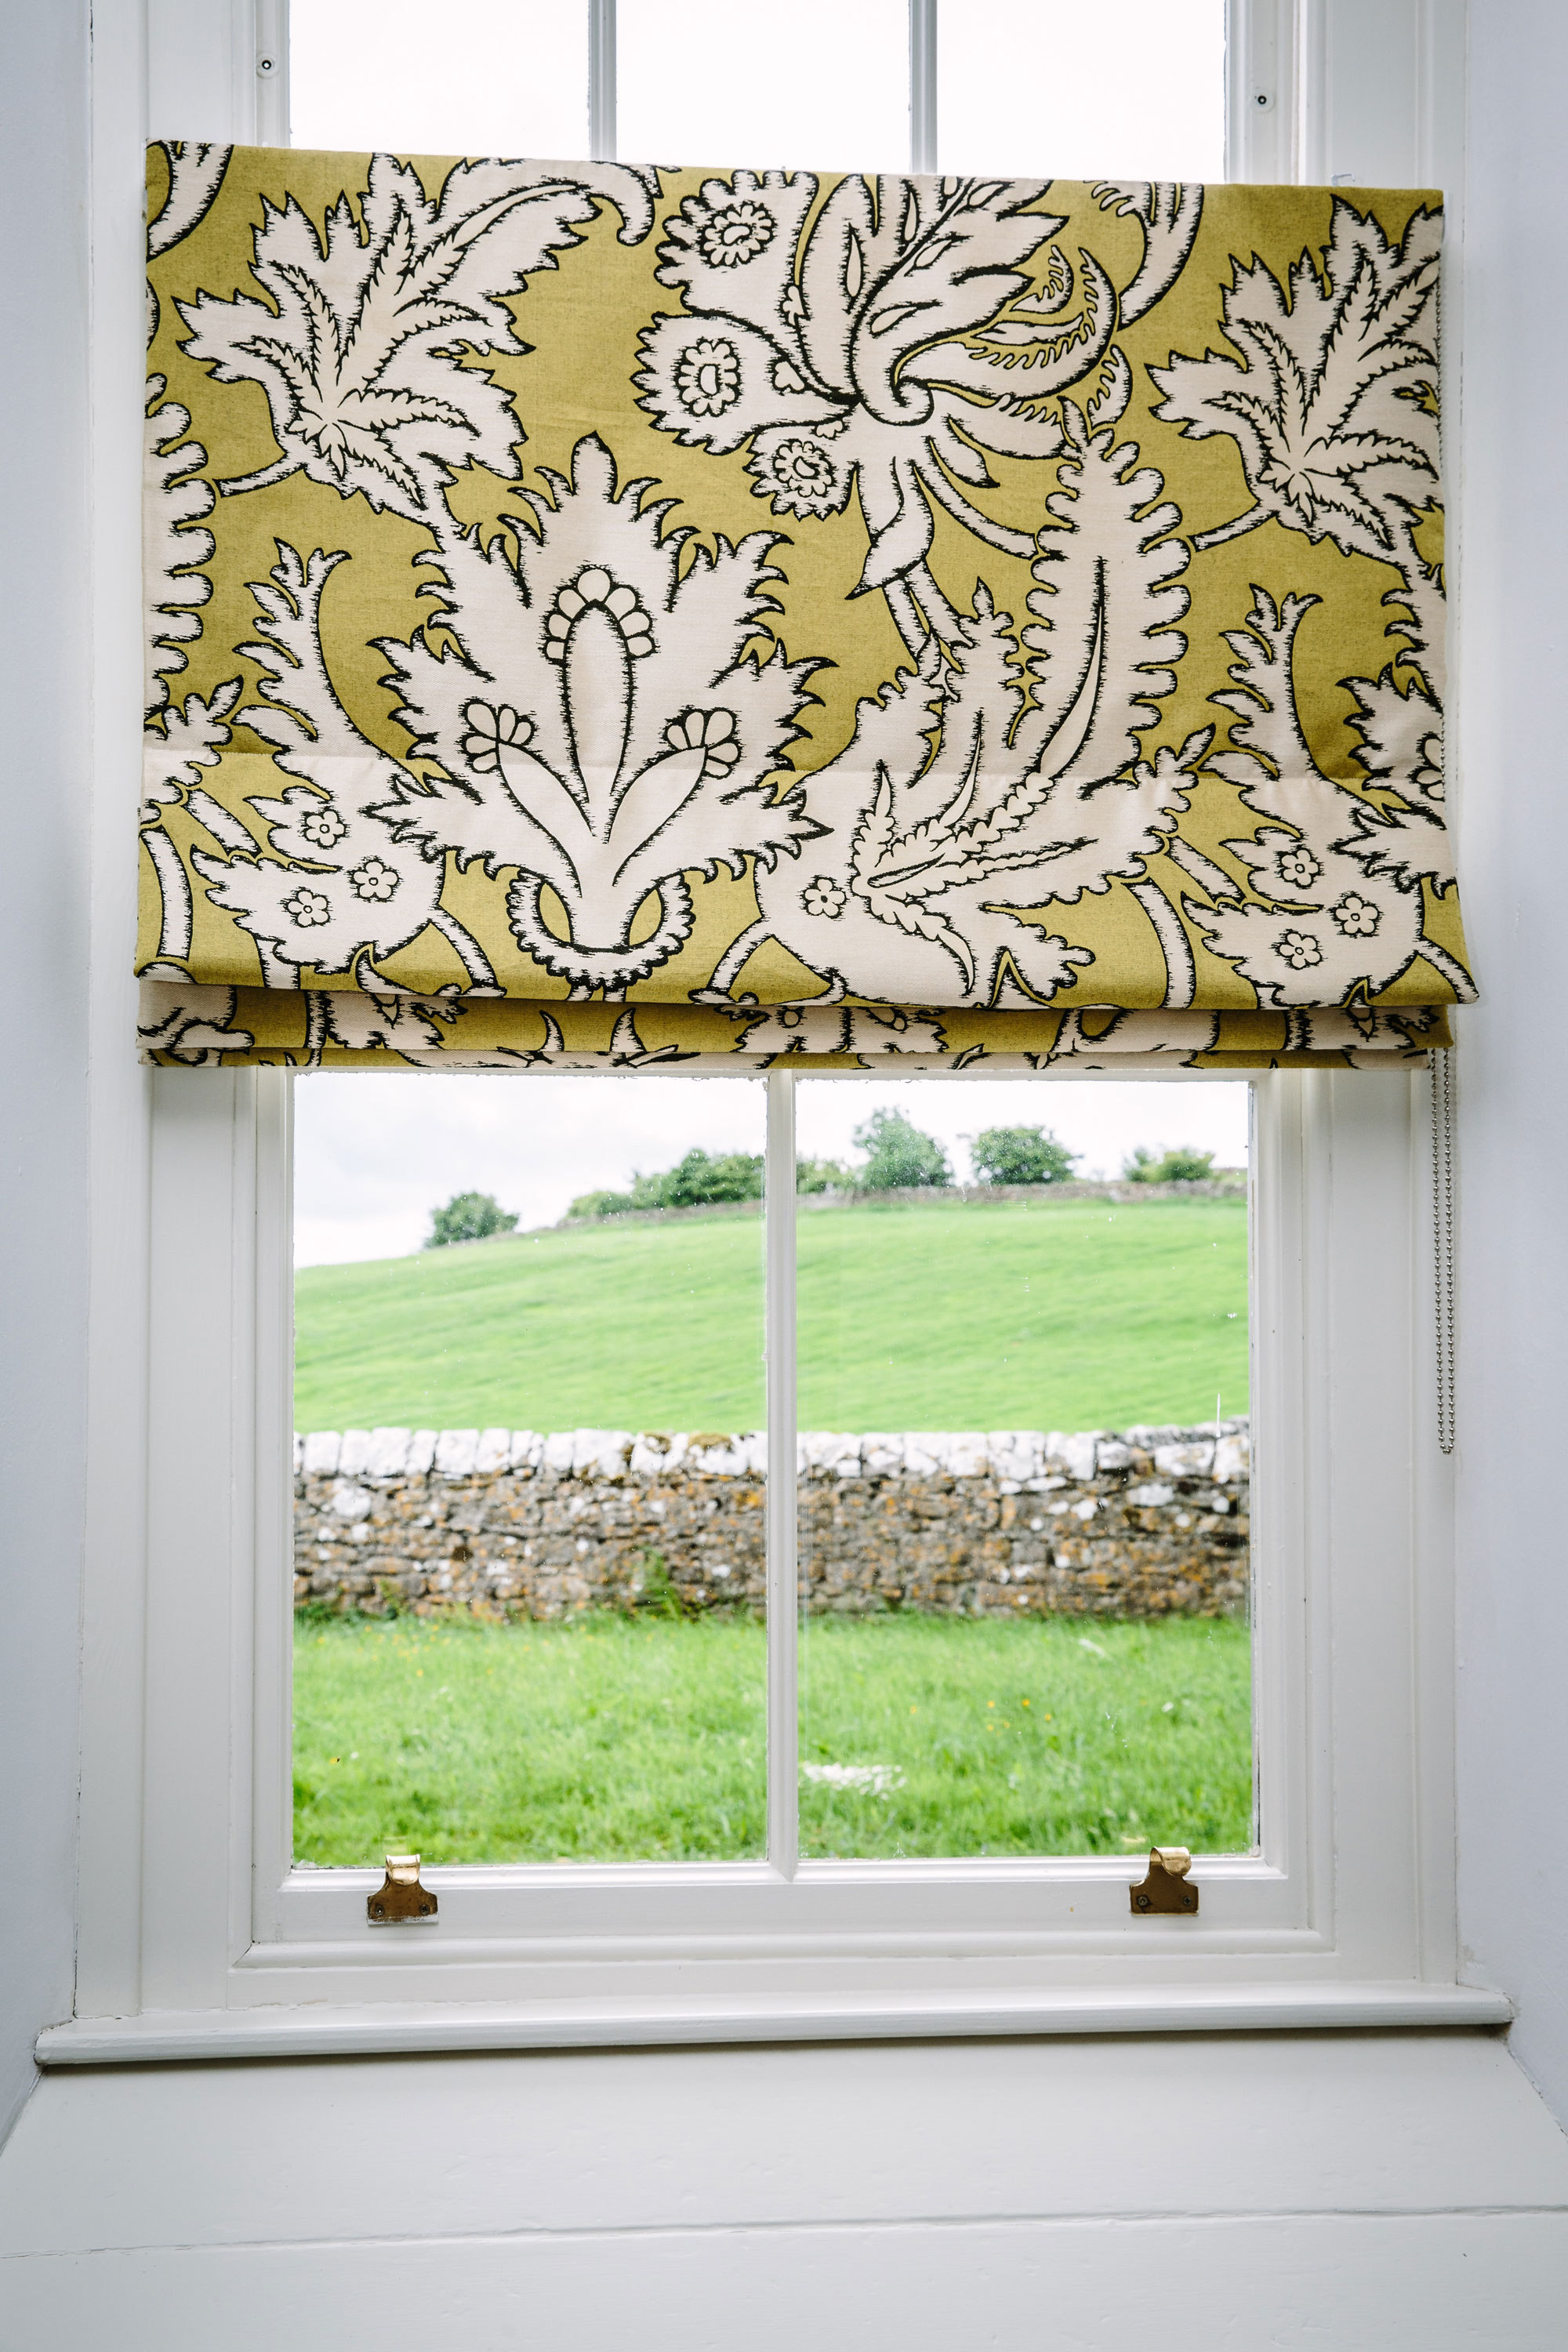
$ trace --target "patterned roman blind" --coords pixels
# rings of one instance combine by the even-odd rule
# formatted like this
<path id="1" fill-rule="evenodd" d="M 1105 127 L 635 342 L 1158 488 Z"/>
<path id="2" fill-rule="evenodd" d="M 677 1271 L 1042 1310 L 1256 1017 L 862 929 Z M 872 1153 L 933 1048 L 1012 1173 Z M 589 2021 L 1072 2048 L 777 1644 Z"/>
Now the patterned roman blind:
<path id="1" fill-rule="evenodd" d="M 1448 1040 L 1447 1007 L 1472 997 L 1443 805 L 1444 573 L 1438 453 L 1439 199 L 1430 192 L 674 170 L 155 144 L 149 158 L 150 344 L 145 517 L 148 706 L 139 937 L 142 1052 L 158 1062 L 529 1069 L 805 1066 L 1010 1070 L 1394 1064 Z"/>

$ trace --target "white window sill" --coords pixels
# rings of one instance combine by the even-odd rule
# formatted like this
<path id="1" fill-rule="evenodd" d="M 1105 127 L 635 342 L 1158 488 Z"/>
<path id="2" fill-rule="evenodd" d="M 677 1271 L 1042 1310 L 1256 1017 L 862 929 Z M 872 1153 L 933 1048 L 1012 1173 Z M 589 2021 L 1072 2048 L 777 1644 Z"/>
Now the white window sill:
<path id="1" fill-rule="evenodd" d="M 788 2003 L 681 2000 L 475 2004 L 295 2005 L 226 2011 L 151 2011 L 129 2018 L 79 2019 L 43 2031 L 35 2048 L 42 2068 L 341 2055 L 721 2043 L 1404 2028 L 1497 2029 L 1511 2021 L 1513 2007 L 1501 1994 L 1468 1986 L 1394 1981 L 1173 1989 L 1163 1991 L 1066 1989 L 1058 1992 L 900 2000 L 833 1998 Z"/>

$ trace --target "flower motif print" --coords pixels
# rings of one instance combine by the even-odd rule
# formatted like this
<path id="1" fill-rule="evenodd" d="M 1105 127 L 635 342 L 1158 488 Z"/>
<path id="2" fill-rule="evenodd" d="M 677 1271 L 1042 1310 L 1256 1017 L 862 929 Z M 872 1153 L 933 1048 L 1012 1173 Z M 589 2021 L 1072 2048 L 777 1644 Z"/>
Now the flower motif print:
<path id="1" fill-rule="evenodd" d="M 600 606 L 618 628 L 629 654 L 639 658 L 653 652 L 652 625 L 634 589 L 616 582 L 602 567 L 590 567 L 579 574 L 574 585 L 559 591 L 547 621 L 545 652 L 552 661 L 564 662 L 574 625 L 590 607 Z"/>
<path id="2" fill-rule="evenodd" d="M 1342 934 L 1348 937 L 1370 937 L 1378 929 L 1381 919 L 1381 909 L 1355 892 L 1347 892 L 1331 909 L 1332 919 Z"/>
<path id="3" fill-rule="evenodd" d="M 517 554 L 491 552 L 458 537 L 446 549 L 452 630 L 465 647 L 462 664 L 417 639 L 395 656 L 404 723 L 439 770 L 418 782 L 406 776 L 369 813 L 388 831 L 391 858 L 512 869 L 506 902 L 512 935 L 526 953 L 583 997 L 601 989 L 616 999 L 676 953 L 695 925 L 693 875 L 725 867 L 737 880 L 797 851 L 811 835 L 797 785 L 781 796 L 769 785 L 805 698 L 810 666 L 753 652 L 771 604 L 773 533 L 695 547 L 646 480 L 619 483 L 610 452 L 592 436 L 580 442 L 536 539 L 525 530 Z M 493 680 L 496 700 L 470 698 L 474 679 Z"/>
<path id="4" fill-rule="evenodd" d="M 349 881 L 357 898 L 366 901 L 384 902 L 390 899 L 397 889 L 401 878 L 395 868 L 375 855 L 370 855 L 350 872 Z"/>
<path id="5" fill-rule="evenodd" d="M 292 897 L 283 901 L 283 909 L 297 926 L 303 928 L 324 926 L 330 921 L 331 914 L 330 903 L 326 897 L 301 886 Z"/>
<path id="6" fill-rule="evenodd" d="M 1412 778 L 1415 787 L 1428 800 L 1440 803 L 1445 799 L 1444 745 L 1441 730 L 1426 735 L 1419 746 L 1419 759 Z"/>
<path id="7" fill-rule="evenodd" d="M 470 768 L 478 774 L 492 774 L 500 771 L 501 752 L 507 749 L 525 747 L 534 735 L 534 722 L 506 705 L 496 709 L 476 698 L 465 705 L 462 715 L 469 730 L 461 737 L 460 748 Z"/>
<path id="8" fill-rule="evenodd" d="M 720 709 L 703 712 L 692 711 L 665 728 L 665 740 L 672 751 L 680 752 L 700 748 L 703 755 L 701 775 L 705 777 L 727 774 L 741 756 L 734 712 Z"/>
<path id="9" fill-rule="evenodd" d="M 686 218 L 697 227 L 697 246 L 706 262 L 721 268 L 736 268 L 756 258 L 771 243 L 777 228 L 773 215 L 763 205 L 752 200 L 738 200 L 723 205 L 706 205 L 700 199 L 689 199 L 682 209 Z"/>
<path id="10" fill-rule="evenodd" d="M 1282 961 L 1297 971 L 1314 966 L 1321 961 L 1321 950 L 1316 939 L 1309 933 L 1297 929 L 1286 929 L 1276 943 L 1277 951 Z"/>
<path id="11" fill-rule="evenodd" d="M 771 496 L 775 511 L 821 519 L 842 510 L 848 499 L 853 469 L 840 462 L 821 436 L 795 434 L 786 430 L 760 433 L 748 469 L 757 480 L 759 495 Z"/>
<path id="12" fill-rule="evenodd" d="M 303 816 L 299 828 L 306 841 L 318 849 L 330 852 L 349 830 L 347 824 L 337 809 L 329 803 Z"/>
<path id="13" fill-rule="evenodd" d="M 847 902 L 847 892 L 834 877 L 819 874 L 805 886 L 801 893 L 801 905 L 806 915 L 832 920 L 841 915 Z"/>
<path id="14" fill-rule="evenodd" d="M 1452 881 L 1447 838 L 1435 810 L 1410 789 L 1419 751 L 1436 732 L 1439 709 L 1418 679 L 1403 685 L 1390 669 L 1378 679 L 1346 678 L 1358 715 L 1351 721 L 1363 741 L 1354 757 L 1379 790 L 1378 804 L 1323 772 L 1303 741 L 1294 692 L 1298 634 L 1319 603 L 1315 596 L 1290 593 L 1279 601 L 1257 588 L 1246 627 L 1225 632 L 1232 655 L 1232 748 L 1214 763 L 1229 782 L 1241 788 L 1244 807 L 1266 822 L 1260 833 L 1226 842 L 1260 898 L 1279 902 L 1280 866 L 1305 849 L 1318 869 L 1310 890 L 1324 917 L 1285 930 L 1288 908 L 1218 898 L 1204 927 L 1206 946 L 1233 963 L 1242 980 L 1258 989 L 1260 1002 L 1287 1005 L 1345 1003 L 1353 991 L 1384 991 L 1408 972 L 1416 956 L 1440 973 L 1458 1002 L 1472 1001 L 1473 984 L 1462 962 L 1426 930 L 1424 881 L 1429 877 L 1439 892 Z"/>
<path id="15" fill-rule="evenodd" d="M 1321 862 L 1303 845 L 1298 845 L 1281 851 L 1276 859 L 1276 868 L 1280 879 L 1295 891 L 1304 893 L 1310 890 L 1323 870 Z"/>
<path id="16" fill-rule="evenodd" d="M 741 362 L 733 345 L 727 341 L 702 339 L 689 344 L 676 365 L 674 380 L 677 394 L 682 405 L 695 417 L 718 416 L 736 403 L 741 392 Z"/>
<path id="17" fill-rule="evenodd" d="M 1046 182 L 844 176 L 821 203 L 815 175 L 742 173 L 710 179 L 666 221 L 658 280 L 679 294 L 679 310 L 657 314 L 639 341 L 638 394 L 658 428 L 717 455 L 744 449 L 758 491 L 776 513 L 819 520 L 845 512 L 856 483 L 869 543 L 860 587 L 883 591 L 909 650 L 917 654 L 930 626 L 950 639 L 958 615 L 928 571 L 935 507 L 944 508 L 990 545 L 1032 562 L 1034 531 L 996 521 L 969 493 L 994 486 L 982 453 L 1055 460 L 1063 451 L 1063 426 L 1047 404 L 1068 385 L 1110 370 L 1093 395 L 1093 424 L 1115 422 L 1133 387 L 1126 362 L 1107 357 L 1119 318 L 1117 292 L 1097 260 L 1084 255 L 1078 315 L 1062 316 L 1074 279 L 1064 262 L 1047 306 L 1010 312 L 1029 298 L 1029 265 L 1066 221 L 1036 206 Z M 1173 277 L 1196 227 L 1195 205 L 1167 261 Z M 1142 213 L 1146 242 L 1169 240 Z"/>

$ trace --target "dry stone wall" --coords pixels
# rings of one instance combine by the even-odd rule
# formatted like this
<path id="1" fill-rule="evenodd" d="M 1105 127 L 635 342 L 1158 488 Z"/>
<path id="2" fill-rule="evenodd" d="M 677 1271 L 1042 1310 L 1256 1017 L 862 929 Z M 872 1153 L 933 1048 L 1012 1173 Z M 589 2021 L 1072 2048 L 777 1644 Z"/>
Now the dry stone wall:
<path id="1" fill-rule="evenodd" d="M 687 1613 L 764 1607 L 764 1440 L 759 1435 L 709 1437 L 589 1430 L 558 1433 L 386 1430 L 314 1433 L 296 1440 L 295 1602 L 335 1611 L 554 1619 L 597 1608 Z M 857 1615 L 900 1609 L 970 1615 L 1072 1614 L 1132 1618 L 1240 1613 L 1247 1600 L 1249 1440 L 1245 1420 L 1204 1428 L 1133 1428 L 1119 1433 L 917 1433 L 853 1435 L 805 1432 L 799 1440 L 799 1591 L 807 1610 Z"/>

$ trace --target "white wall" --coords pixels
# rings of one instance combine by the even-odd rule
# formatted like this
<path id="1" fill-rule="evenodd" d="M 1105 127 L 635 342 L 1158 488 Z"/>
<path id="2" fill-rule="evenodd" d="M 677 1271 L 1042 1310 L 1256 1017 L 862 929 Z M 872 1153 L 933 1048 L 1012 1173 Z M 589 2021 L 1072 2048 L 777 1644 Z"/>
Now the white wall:
<path id="1" fill-rule="evenodd" d="M 49 0 L 49 5 L 0 7 L 0 136 L 9 197 L 4 263 L 6 357 L 0 372 L 6 593 L 0 656 L 0 2140 L 34 2083 L 31 2044 L 39 2023 L 71 2010 L 78 1621 L 84 1509 L 88 1106 L 85 967 L 87 795 L 92 707 L 88 524 L 87 0 Z"/>
<path id="2" fill-rule="evenodd" d="M 1462 656 L 1458 709 L 1463 763 L 1458 851 L 1468 939 L 1485 1001 L 1463 1017 L 1460 1095 L 1459 1842 L 1461 1941 L 1474 1979 L 1503 1988 L 1521 2006 L 1513 2049 L 1568 2121 L 1568 1097 L 1558 963 L 1564 931 L 1559 829 L 1568 813 L 1568 256 L 1567 16 L 1559 0 L 1479 0 L 1472 9 L 1468 192 L 1464 276 Z"/>

